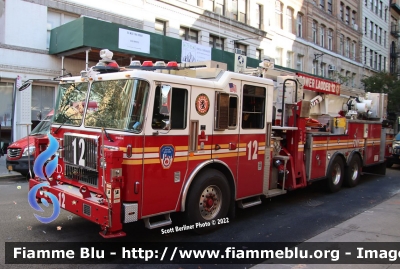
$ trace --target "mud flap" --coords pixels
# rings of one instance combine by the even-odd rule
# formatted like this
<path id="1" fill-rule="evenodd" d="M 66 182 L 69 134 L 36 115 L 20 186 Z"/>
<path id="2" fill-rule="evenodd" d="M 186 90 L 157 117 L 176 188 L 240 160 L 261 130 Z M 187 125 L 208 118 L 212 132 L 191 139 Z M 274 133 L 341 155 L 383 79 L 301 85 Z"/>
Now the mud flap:
<path id="1" fill-rule="evenodd" d="M 386 175 L 386 163 L 384 162 L 381 163 L 376 165 L 372 165 L 365 167 L 362 168 L 363 172 L 369 173 L 373 174 Z"/>

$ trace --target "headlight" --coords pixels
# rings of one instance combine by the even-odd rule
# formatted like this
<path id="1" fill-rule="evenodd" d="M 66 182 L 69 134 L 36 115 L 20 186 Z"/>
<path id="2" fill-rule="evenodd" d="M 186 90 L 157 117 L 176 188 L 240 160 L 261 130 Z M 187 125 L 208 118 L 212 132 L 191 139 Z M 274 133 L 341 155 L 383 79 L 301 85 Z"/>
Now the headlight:
<path id="1" fill-rule="evenodd" d="M 30 146 L 30 147 L 24 149 L 22 156 L 24 156 L 33 155 L 35 151 L 35 147 L 34 146 Z"/>

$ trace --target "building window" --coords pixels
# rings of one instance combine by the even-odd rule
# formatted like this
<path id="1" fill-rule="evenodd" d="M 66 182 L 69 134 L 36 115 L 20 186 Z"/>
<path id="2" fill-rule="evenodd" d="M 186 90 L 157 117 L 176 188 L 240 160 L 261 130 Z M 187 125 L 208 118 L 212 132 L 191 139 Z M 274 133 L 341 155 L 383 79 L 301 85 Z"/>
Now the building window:
<path id="1" fill-rule="evenodd" d="M 283 66 L 282 65 L 282 48 L 276 48 L 276 51 L 275 64 Z"/>
<path id="2" fill-rule="evenodd" d="M 364 47 L 364 63 L 366 66 L 367 62 L 367 55 L 368 51 L 367 47 Z"/>
<path id="3" fill-rule="evenodd" d="M 188 28 L 184 27 L 180 27 L 180 31 L 179 34 L 181 39 L 184 40 L 194 43 L 198 43 L 198 31 Z"/>
<path id="4" fill-rule="evenodd" d="M 333 50 L 333 31 L 334 30 L 330 29 L 328 31 L 328 48 L 329 50 Z"/>
<path id="5" fill-rule="evenodd" d="M 368 0 L 364 0 L 365 7 L 369 6 L 368 5 Z"/>
<path id="6" fill-rule="evenodd" d="M 365 17 L 364 28 L 364 36 L 365 34 L 367 37 L 368 32 L 368 28 L 367 30 L 368 25 L 368 21 L 367 17 Z"/>
<path id="7" fill-rule="evenodd" d="M 224 50 L 224 39 L 223 39 L 220 37 L 212 35 L 210 35 L 209 42 L 209 46 L 216 49 L 223 50 Z"/>
<path id="8" fill-rule="evenodd" d="M 344 4 L 342 1 L 340 4 L 340 18 L 343 22 L 344 20 Z"/>
<path id="9" fill-rule="evenodd" d="M 345 22 L 347 24 L 349 24 L 350 20 L 350 8 L 348 7 L 346 7 Z"/>
<path id="10" fill-rule="evenodd" d="M 297 57 L 296 69 L 300 71 L 303 71 L 303 60 L 304 56 L 300 54 L 298 54 Z"/>
<path id="11" fill-rule="evenodd" d="M 350 58 L 350 39 L 348 38 L 346 39 L 345 50 L 345 56 L 349 58 Z"/>
<path id="12" fill-rule="evenodd" d="M 352 73 L 351 80 L 351 85 L 353 88 L 356 87 L 355 82 L 356 73 Z"/>
<path id="13" fill-rule="evenodd" d="M 379 55 L 378 64 L 378 70 L 381 71 L 382 71 L 382 55 Z"/>
<path id="14" fill-rule="evenodd" d="M 374 30 L 374 39 L 377 43 L 378 39 L 377 34 L 378 31 L 378 27 L 375 23 Z"/>
<path id="15" fill-rule="evenodd" d="M 343 55 L 343 49 L 344 43 L 343 45 L 344 39 L 344 35 L 342 34 L 340 34 L 339 41 L 339 54 Z"/>
<path id="16" fill-rule="evenodd" d="M 388 32 L 384 31 L 384 37 L 383 35 L 384 44 L 385 49 L 386 47 L 386 37 L 387 33 Z"/>
<path id="17" fill-rule="evenodd" d="M 369 26 L 370 34 L 370 38 L 373 39 L 373 22 L 370 22 Z"/>
<path id="18" fill-rule="evenodd" d="M 386 72 L 386 57 L 384 57 L 383 64 L 383 71 Z"/>
<path id="19" fill-rule="evenodd" d="M 287 51 L 286 60 L 286 67 L 291 68 L 293 68 L 293 52 L 289 51 Z"/>
<path id="20" fill-rule="evenodd" d="M 236 43 L 235 41 L 234 45 L 235 49 L 240 49 L 242 51 L 242 55 L 247 55 L 247 45 L 245 45 L 240 43 Z"/>
<path id="21" fill-rule="evenodd" d="M 332 14 L 332 0 L 328 0 L 327 3 L 327 10 L 329 14 Z"/>
<path id="22" fill-rule="evenodd" d="M 225 14 L 225 0 L 215 0 L 214 3 L 214 12 L 218 14 L 223 15 Z"/>
<path id="23" fill-rule="evenodd" d="M 349 86 L 350 81 L 349 81 L 351 77 L 350 76 L 350 71 L 346 71 L 346 76 L 347 80 L 345 84 L 347 86 Z"/>
<path id="24" fill-rule="evenodd" d="M 378 0 L 374 0 L 375 13 L 378 14 Z"/>
<path id="25" fill-rule="evenodd" d="M 352 13 L 352 25 L 353 27 L 356 23 L 356 13 L 354 10 Z"/>
<path id="26" fill-rule="evenodd" d="M 375 52 L 374 57 L 374 69 L 377 69 L 377 64 L 378 56 L 377 52 Z"/>
<path id="27" fill-rule="evenodd" d="M 293 33 L 293 9 L 292 9 L 288 7 L 286 10 L 286 18 L 287 30 L 289 33 Z"/>
<path id="28" fill-rule="evenodd" d="M 247 0 L 238 0 L 236 1 L 232 1 L 232 9 L 233 19 L 239 21 L 243 23 L 246 23 L 247 21 L 246 14 L 247 4 Z"/>
<path id="29" fill-rule="evenodd" d="M 370 0 L 370 8 L 372 12 L 373 10 L 373 0 Z"/>
<path id="30" fill-rule="evenodd" d="M 318 23 L 314 20 L 312 23 L 312 40 L 316 45 L 317 43 L 317 28 Z"/>
<path id="31" fill-rule="evenodd" d="M 256 15 L 256 22 L 255 24 L 256 28 L 261 29 L 262 29 L 262 24 L 263 10 L 263 6 L 259 4 L 256 4 L 255 17 Z"/>
<path id="32" fill-rule="evenodd" d="M 277 28 L 282 29 L 282 10 L 283 4 L 279 1 L 275 1 L 275 22 Z"/>
<path id="33" fill-rule="evenodd" d="M 320 76 L 325 77 L 326 75 L 326 64 L 321 62 L 320 67 Z"/>
<path id="34" fill-rule="evenodd" d="M 162 35 L 166 35 L 166 22 L 161 20 L 156 19 L 155 22 L 155 33 L 161 34 Z"/>
<path id="35" fill-rule="evenodd" d="M 1 94 L 0 103 L 0 125 L 4 128 L 5 126 L 10 127 L 12 126 L 12 113 L 13 109 L 12 105 L 13 101 L 13 95 L 14 83 L 6 82 L 0 82 L 0 96 Z M 4 139 L 5 137 L 4 132 L 2 138 Z M 53 103 L 54 102 L 49 103 L 52 105 Z M 53 94 L 54 92 L 54 87 L 53 89 Z"/>
<path id="36" fill-rule="evenodd" d="M 352 53 L 351 52 L 352 55 L 352 60 L 356 60 L 356 42 L 352 42 L 352 49 L 351 47 Z"/>
<path id="37" fill-rule="evenodd" d="M 317 68 L 318 62 L 314 60 L 312 66 L 312 74 L 314 75 L 318 75 L 317 72 Z"/>
<path id="38" fill-rule="evenodd" d="M 257 60 L 262 61 L 262 50 L 260 49 L 256 49 L 256 59 L 259 59 Z"/>
<path id="39" fill-rule="evenodd" d="M 325 26 L 321 25 L 320 30 L 320 45 L 321 47 L 325 47 Z"/>
<path id="40" fill-rule="evenodd" d="M 80 17 L 77 15 L 69 13 L 58 12 L 53 10 L 49 10 L 47 16 L 47 49 L 49 48 L 50 44 L 50 40 L 51 30 L 57 27 L 72 21 Z"/>
<path id="41" fill-rule="evenodd" d="M 379 28 L 378 35 L 378 40 L 379 44 L 382 44 L 382 39 L 381 34 L 382 36 L 382 28 Z"/>
<path id="42" fill-rule="evenodd" d="M 383 18 L 382 9 L 383 3 L 381 0 L 379 3 L 379 14 L 380 18 Z"/>
<path id="43" fill-rule="evenodd" d="M 325 0 L 320 0 L 320 7 L 321 9 L 325 9 Z"/>
<path id="44" fill-rule="evenodd" d="M 387 20 L 387 9 L 385 9 L 384 14 L 384 19 L 386 23 Z"/>
<path id="45" fill-rule="evenodd" d="M 369 56 L 370 60 L 370 64 L 369 64 L 372 69 L 373 65 L 373 50 L 370 50 L 370 58 Z"/>
<path id="46" fill-rule="evenodd" d="M 299 13 L 297 15 L 297 35 L 298 37 L 302 37 L 303 35 L 302 36 L 303 26 L 302 28 L 303 15 Z"/>

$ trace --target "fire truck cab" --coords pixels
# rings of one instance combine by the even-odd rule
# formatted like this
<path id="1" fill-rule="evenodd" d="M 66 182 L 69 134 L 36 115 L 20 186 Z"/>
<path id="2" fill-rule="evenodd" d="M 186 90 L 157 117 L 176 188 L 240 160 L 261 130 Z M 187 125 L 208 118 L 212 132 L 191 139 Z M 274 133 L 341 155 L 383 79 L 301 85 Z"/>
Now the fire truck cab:
<path id="1" fill-rule="evenodd" d="M 170 213 L 186 211 L 187 224 L 200 233 L 216 229 L 215 221 L 232 215 L 236 205 L 243 208 L 260 204 L 262 196 L 271 197 L 308 185 L 317 180 L 326 179 L 329 189 L 334 192 L 339 190 L 343 182 L 353 187 L 357 184 L 363 167 L 369 167 L 383 164 L 385 139 L 381 124 L 385 103 L 385 95 L 371 96 L 379 104 L 372 113 L 372 102 L 368 102 L 369 110 L 360 98 L 339 98 L 336 85 L 321 84 L 324 93 L 309 91 L 310 79 L 300 75 L 276 77 L 276 81 L 266 78 L 268 67 L 265 62 L 249 74 L 230 72 L 214 67 L 179 67 L 177 63 L 132 62 L 129 67 L 121 68 L 111 59 L 112 53 L 102 50 L 103 60 L 89 70 L 82 71 L 81 76 L 63 79 L 60 84 L 51 133 L 58 145 L 52 158 L 57 160 L 56 170 L 45 178 L 30 179 L 30 189 L 45 180 L 49 183 L 35 197 L 48 199 L 46 191 L 58 196 L 61 208 L 101 225 L 100 234 L 106 238 L 124 236 L 123 224 L 143 219 L 146 227 L 152 229 L 172 224 Z M 342 116 L 319 119 L 312 112 L 323 103 L 328 104 L 328 99 L 344 107 Z M 36 139 L 36 156 L 46 151 L 49 139 Z M 97 103 L 96 109 L 76 108 L 79 103 Z"/>

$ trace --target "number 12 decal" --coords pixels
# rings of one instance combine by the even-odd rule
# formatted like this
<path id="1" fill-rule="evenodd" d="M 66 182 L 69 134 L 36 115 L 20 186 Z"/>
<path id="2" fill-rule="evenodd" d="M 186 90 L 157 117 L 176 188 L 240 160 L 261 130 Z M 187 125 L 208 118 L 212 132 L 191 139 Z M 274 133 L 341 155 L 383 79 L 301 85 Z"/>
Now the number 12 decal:
<path id="1" fill-rule="evenodd" d="M 256 139 L 255 141 L 251 141 L 247 144 L 248 150 L 248 160 L 255 160 L 257 159 L 258 143 Z M 253 154 L 252 151 L 252 147 L 253 149 Z"/>
<path id="2" fill-rule="evenodd" d="M 85 142 L 83 138 L 79 139 L 78 145 L 79 143 L 79 148 L 81 148 L 81 152 L 79 160 L 79 163 L 77 163 L 77 157 L 78 149 L 76 143 L 76 139 L 77 141 L 76 137 L 72 142 L 73 150 L 74 164 L 76 165 L 85 166 L 85 159 L 83 159 L 85 151 Z"/>

